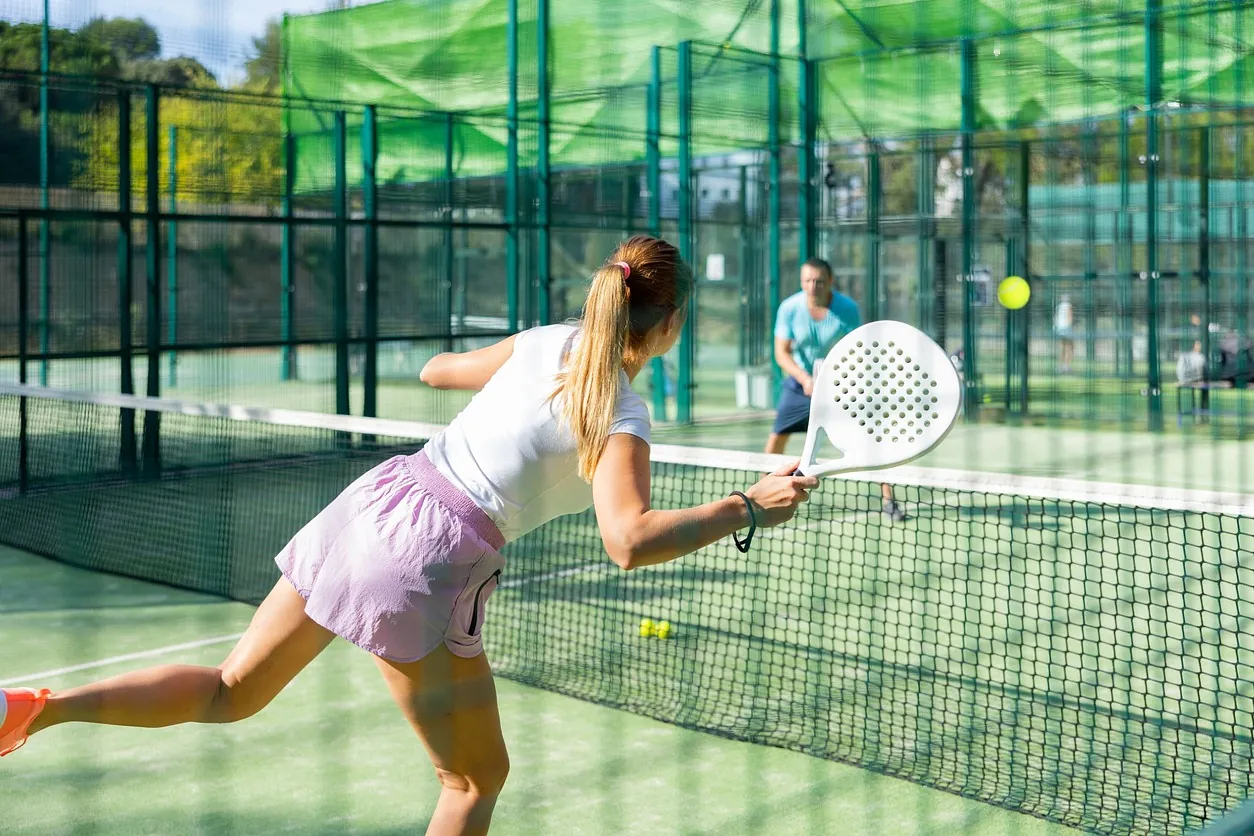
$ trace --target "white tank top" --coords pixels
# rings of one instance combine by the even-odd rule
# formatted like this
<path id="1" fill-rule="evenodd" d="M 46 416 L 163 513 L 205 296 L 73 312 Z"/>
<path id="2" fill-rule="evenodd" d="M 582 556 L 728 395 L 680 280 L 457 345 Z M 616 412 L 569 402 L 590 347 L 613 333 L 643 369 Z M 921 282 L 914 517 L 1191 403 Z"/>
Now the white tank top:
<path id="1" fill-rule="evenodd" d="M 557 516 L 585 511 L 592 503 L 591 487 L 578 476 L 578 458 L 575 438 L 561 416 L 561 398 L 549 399 L 566 356 L 577 340 L 579 329 L 573 325 L 555 325 L 528 330 L 516 335 L 512 356 L 443 431 L 429 441 L 423 449 L 433 465 L 493 520 L 508 543 Z M 646 403 L 631 387 L 626 374 L 622 373 L 611 434 L 626 433 L 650 441 L 650 421 Z"/>

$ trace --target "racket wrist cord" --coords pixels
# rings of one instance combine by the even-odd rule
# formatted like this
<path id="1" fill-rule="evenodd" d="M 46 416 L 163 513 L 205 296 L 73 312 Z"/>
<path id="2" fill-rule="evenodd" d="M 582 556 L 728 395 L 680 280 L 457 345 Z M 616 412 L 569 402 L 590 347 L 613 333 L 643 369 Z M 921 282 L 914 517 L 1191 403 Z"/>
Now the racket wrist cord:
<path id="1" fill-rule="evenodd" d="M 753 504 L 746 494 L 740 491 L 734 491 L 728 495 L 739 497 L 745 504 L 747 509 L 749 521 L 749 531 L 743 540 L 738 536 L 737 531 L 732 533 L 733 540 L 737 549 L 742 553 L 748 553 L 757 527 L 756 522 L 756 516 Z"/>

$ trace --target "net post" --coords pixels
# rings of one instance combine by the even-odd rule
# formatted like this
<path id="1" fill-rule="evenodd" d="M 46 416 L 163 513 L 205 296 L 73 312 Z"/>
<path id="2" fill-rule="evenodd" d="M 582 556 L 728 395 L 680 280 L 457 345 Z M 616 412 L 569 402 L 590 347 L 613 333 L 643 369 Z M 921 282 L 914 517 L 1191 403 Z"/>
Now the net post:
<path id="1" fill-rule="evenodd" d="M 133 292 L 133 224 L 131 108 L 132 89 L 124 86 L 118 93 L 118 168 L 117 172 L 118 192 L 117 293 L 120 374 L 119 387 L 121 394 L 134 395 L 132 296 Z M 134 410 L 124 408 L 120 413 L 119 465 L 122 473 L 133 474 L 137 470 L 138 457 Z"/>
<path id="2" fill-rule="evenodd" d="M 335 390 L 336 414 L 350 414 L 349 388 L 350 376 L 348 334 L 348 291 L 347 260 L 348 256 L 347 225 L 348 204 L 346 163 L 347 123 L 345 110 L 336 110 L 333 121 L 334 176 L 333 207 L 334 216 L 333 279 L 332 292 L 335 352 Z"/>
<path id="3" fill-rule="evenodd" d="M 978 418 L 980 401 L 978 389 L 978 364 L 976 354 L 974 303 L 974 282 L 970 280 L 974 271 L 975 230 L 978 198 L 974 173 L 974 133 L 976 129 L 976 53 L 974 40 L 965 37 L 961 43 L 961 127 L 962 201 L 963 349 L 964 387 L 964 414 L 969 421 Z"/>
<path id="4" fill-rule="evenodd" d="M 167 386 L 177 387 L 177 354 L 175 347 L 178 337 L 177 303 L 178 297 L 178 222 L 172 219 L 168 222 L 167 241 L 167 338 L 169 345 L 169 354 L 167 368 Z M 178 210 L 177 201 L 178 129 L 176 125 L 169 125 L 168 130 L 168 177 L 169 211 L 173 216 Z"/>
<path id="5" fill-rule="evenodd" d="M 147 309 L 146 326 L 147 363 L 146 394 L 150 397 L 160 397 L 161 316 L 160 201 L 160 115 L 159 90 L 154 84 L 147 84 L 145 92 L 146 166 L 146 244 L 145 261 Z M 154 410 L 144 410 L 141 458 L 143 474 L 153 478 L 160 473 L 160 413 Z"/>
<path id="6" fill-rule="evenodd" d="M 650 80 L 647 92 L 646 165 L 649 200 L 648 209 L 648 231 L 651 236 L 661 237 L 661 150 L 660 145 L 662 92 L 660 47 L 653 45 L 650 51 Z M 651 384 L 653 411 L 653 420 L 663 422 L 667 421 L 667 408 L 665 366 L 662 357 L 654 357 L 651 361 Z"/>
<path id="7" fill-rule="evenodd" d="M 507 18 L 506 41 L 508 76 L 506 171 L 506 222 L 508 226 L 506 234 L 506 281 L 508 332 L 520 331 L 518 289 L 519 276 L 518 145 L 519 120 L 518 115 L 518 0 L 507 0 Z"/>
<path id="8" fill-rule="evenodd" d="M 691 265 L 694 259 L 691 154 L 692 108 L 692 54 L 690 41 L 683 41 L 678 46 L 678 124 L 679 128 L 678 149 L 678 236 L 681 259 Z M 694 282 L 692 296 L 689 302 L 688 315 L 681 331 L 677 388 L 677 422 L 685 424 L 693 421 L 692 399 L 692 368 L 695 351 L 696 320 L 698 309 L 699 286 Z"/>
<path id="9" fill-rule="evenodd" d="M 289 131 L 283 135 L 284 159 L 284 180 L 281 210 L 283 221 L 281 231 L 281 282 L 280 309 L 281 365 L 280 376 L 282 381 L 296 380 L 297 375 L 295 349 L 292 343 L 294 335 L 294 316 L 295 268 L 293 255 L 294 237 L 294 227 L 292 221 L 295 178 L 296 140 Z"/>
<path id="10" fill-rule="evenodd" d="M 377 111 L 375 105 L 367 105 L 364 110 L 360 141 L 362 152 L 363 178 L 363 204 L 364 216 L 363 267 L 365 288 L 364 305 L 364 327 L 363 416 L 372 417 L 377 416 L 378 374 L 378 294 L 379 290 L 378 239 L 377 163 L 379 151 Z M 451 246 L 447 251 L 451 259 Z"/>
<path id="11" fill-rule="evenodd" d="M 537 287 L 539 311 L 539 325 L 550 325 L 551 309 L 551 272 L 550 210 L 551 206 L 550 181 L 550 115 L 549 40 L 550 0 L 537 0 L 536 36 L 537 60 L 537 120 L 538 138 L 536 175 L 538 236 L 537 249 Z"/>

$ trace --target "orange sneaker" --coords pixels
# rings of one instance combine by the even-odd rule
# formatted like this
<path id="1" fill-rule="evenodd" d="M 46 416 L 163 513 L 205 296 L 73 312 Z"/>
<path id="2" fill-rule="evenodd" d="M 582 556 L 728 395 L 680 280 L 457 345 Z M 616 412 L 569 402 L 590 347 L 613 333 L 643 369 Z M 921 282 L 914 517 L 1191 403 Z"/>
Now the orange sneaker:
<path id="1" fill-rule="evenodd" d="M 28 740 L 26 732 L 32 722 L 42 711 L 50 692 L 46 689 L 35 690 L 24 688 L 0 689 L 0 758 L 18 749 Z"/>

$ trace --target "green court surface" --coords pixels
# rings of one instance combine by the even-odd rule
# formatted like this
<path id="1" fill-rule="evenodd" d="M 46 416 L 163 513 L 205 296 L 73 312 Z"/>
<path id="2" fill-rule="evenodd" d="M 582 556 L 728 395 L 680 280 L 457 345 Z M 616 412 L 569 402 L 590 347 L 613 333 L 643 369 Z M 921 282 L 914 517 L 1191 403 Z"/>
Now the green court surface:
<path id="1" fill-rule="evenodd" d="M 439 789 L 419 743 L 395 710 L 367 654 L 337 641 L 261 715 L 231 727 L 187 726 L 159 731 L 66 725 L 33 738 L 25 749 L 0 763 L 4 778 L 3 831 L 14 836 L 64 834 L 277 833 L 396 834 L 422 831 Z M 841 764 L 775 749 L 724 740 L 500 680 L 498 686 L 513 772 L 497 810 L 493 834 L 777 834 L 1064 834 L 1071 830 Z M 32 683 L 61 688 L 152 663 L 215 664 L 250 619 L 251 606 L 73 568 L 8 549 L 0 552 L 0 681 L 10 684 L 44 670 Z"/>

